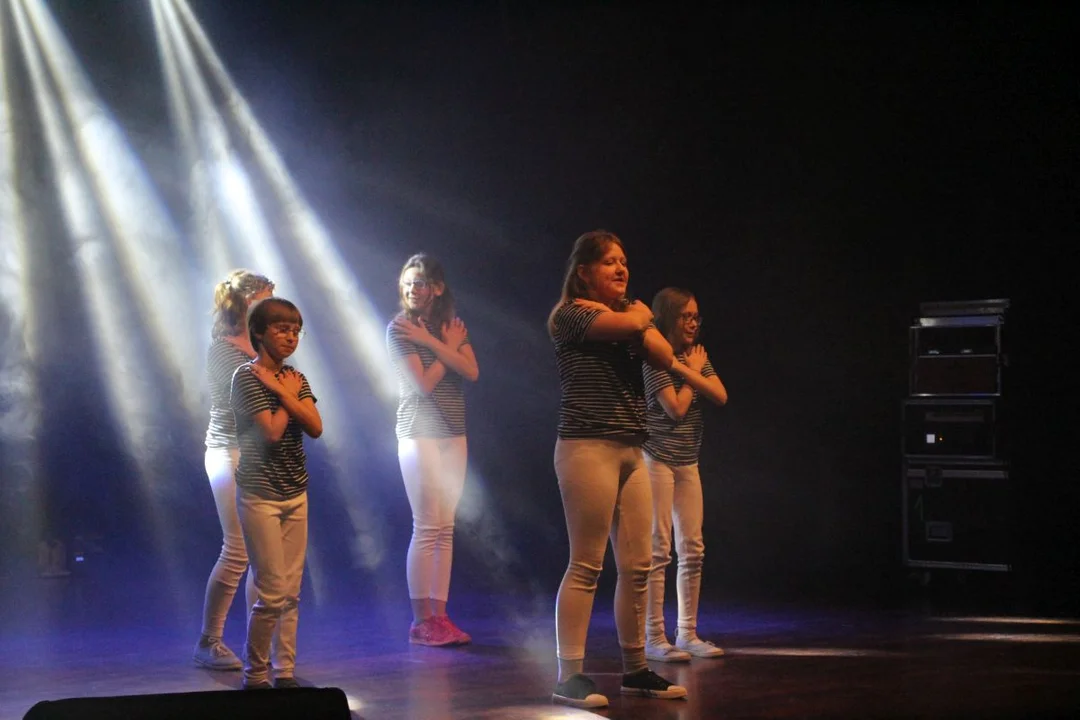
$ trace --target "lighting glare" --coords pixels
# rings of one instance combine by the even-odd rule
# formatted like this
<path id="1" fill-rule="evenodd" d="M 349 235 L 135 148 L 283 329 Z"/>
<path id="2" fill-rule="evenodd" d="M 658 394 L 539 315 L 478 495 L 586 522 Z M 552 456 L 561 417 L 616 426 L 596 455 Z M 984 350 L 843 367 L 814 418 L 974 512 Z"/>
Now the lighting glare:
<path id="1" fill-rule="evenodd" d="M 179 10 L 185 24 L 220 86 L 226 91 L 232 116 L 244 137 L 248 138 L 260 167 L 271 184 L 278 203 L 288 221 L 290 230 L 312 271 L 307 275 L 317 282 L 323 295 L 334 299 L 331 308 L 337 316 L 334 327 L 344 334 L 353 353 L 362 363 L 374 388 L 388 405 L 397 403 L 397 389 L 395 377 L 388 369 L 384 350 L 383 326 L 377 320 L 377 314 L 356 280 L 346 269 L 344 259 L 286 169 L 283 161 L 232 80 L 185 0 L 171 0 L 169 4 Z"/>
<path id="2" fill-rule="evenodd" d="M 777 656 L 790 657 L 894 657 L 902 655 L 902 653 L 874 650 L 834 648 L 748 647 L 738 648 L 733 648 L 725 647 L 725 653 L 732 655 Z"/>
<path id="3" fill-rule="evenodd" d="M 28 10 L 34 31 L 44 50 L 44 58 L 54 80 L 81 163 L 89 176 L 87 199 L 94 198 L 114 239 L 113 246 L 136 296 L 141 325 L 150 329 L 153 341 L 152 349 L 172 377 L 182 378 L 184 406 L 192 420 L 199 413 L 201 378 L 197 365 L 188 361 L 194 327 L 182 328 L 183 318 L 194 318 L 190 313 L 177 314 L 174 308 L 191 306 L 182 247 L 172 223 L 121 131 L 91 87 L 86 76 L 56 24 L 40 0 L 22 0 Z"/>
<path id="4" fill-rule="evenodd" d="M 1019 624 L 1042 625 L 1075 625 L 1080 624 L 1080 620 L 1074 619 L 1066 619 L 998 616 L 962 616 L 952 617 L 942 616 L 931 618 L 932 621 L 941 622 L 961 622 L 983 624 Z"/>
<path id="5" fill-rule="evenodd" d="M 40 424 L 36 377 L 33 371 L 34 359 L 37 355 L 37 321 L 31 291 L 29 239 L 26 235 L 20 188 L 15 168 L 16 145 L 12 103 L 8 80 L 11 75 L 7 62 L 5 15 L 0 7 L 0 301 L 5 318 L 6 335 L 0 339 L 5 350 L 0 356 L 0 396 L 5 400 L 0 406 L 0 439 L 6 452 L 3 470 L 6 482 L 12 483 L 15 493 L 30 511 L 21 514 L 22 522 L 20 529 L 26 538 L 40 538 L 41 504 L 37 440 Z"/>
<path id="6" fill-rule="evenodd" d="M 325 257 L 306 268 L 287 261 L 282 252 L 280 242 L 261 205 L 253 182 L 230 138 L 229 125 L 219 111 L 173 2 L 156 0 L 153 5 L 159 47 L 169 90 L 170 111 L 176 123 L 185 158 L 192 169 L 192 207 L 202 223 L 196 232 L 211 228 L 218 236 L 199 238 L 200 248 L 222 248 L 222 236 L 231 242 L 227 265 L 219 265 L 222 256 L 204 252 L 201 260 L 213 277 L 221 277 L 229 267 L 242 266 L 257 268 L 275 280 L 280 295 L 299 301 L 318 289 L 298 284 L 296 277 L 323 283 L 326 271 L 345 272 L 333 266 L 333 257 Z M 343 477 L 355 477 L 344 462 L 351 450 L 345 406 L 331 391 L 341 384 L 334 381 L 323 352 L 328 343 L 307 341 L 299 347 L 295 358 L 311 382 L 328 432 L 319 440 L 329 457 L 354 530 L 353 556 L 358 565 L 371 569 L 381 564 L 385 554 L 379 536 L 372 532 L 381 523 L 362 502 L 354 501 L 355 483 L 342 481 Z M 317 551 L 308 554 L 316 598 L 325 589 Z M 290 218 L 304 210 L 275 192 L 274 200 Z M 362 324 L 348 318 L 333 326 L 335 331 L 351 332 Z M 234 104 L 242 101 L 235 87 L 226 88 Z M 376 347 L 382 349 L 381 328 Z"/>
<path id="7" fill-rule="evenodd" d="M 130 306 L 121 290 L 126 281 L 95 203 L 91 180 L 108 185 L 111 176 L 85 172 L 64 124 L 64 115 L 51 87 L 60 92 L 89 92 L 89 88 L 68 78 L 57 78 L 55 74 L 72 71 L 70 51 L 38 0 L 17 0 L 11 4 L 21 48 L 29 72 L 35 105 L 45 131 L 46 148 L 57 184 L 64 222 L 78 274 L 81 292 L 87 303 L 91 325 L 93 350 L 106 377 L 106 390 L 112 414 L 120 428 L 127 452 L 135 460 L 159 545 L 170 526 L 153 497 L 148 483 L 154 475 L 154 455 L 159 442 L 153 431 L 157 411 L 156 398 L 160 390 L 145 374 L 140 350 L 132 337 L 130 320 L 122 310 Z M 49 37 L 49 50 L 70 61 L 45 60 L 37 39 Z M 81 96 L 63 103 L 66 108 L 90 108 L 98 102 Z M 163 553 L 171 580 L 175 570 L 172 553 Z M 72 124 L 90 121 L 85 111 L 80 117 L 67 117 Z M 115 153 L 127 152 L 122 144 L 109 147 Z M 46 76 L 46 65 L 55 70 L 53 78 Z M 98 189 L 97 198 L 115 193 Z M 122 243 L 131 234 L 123 233 L 117 239 Z M 132 186 L 124 191 L 137 192 Z"/>
<path id="8" fill-rule="evenodd" d="M 1063 634 L 1059 635 L 1014 633 L 961 633 L 957 634 L 940 634 L 928 636 L 934 639 L 940 640 L 963 641 L 992 642 L 1065 644 L 1080 643 L 1080 635 L 1074 634 Z"/>

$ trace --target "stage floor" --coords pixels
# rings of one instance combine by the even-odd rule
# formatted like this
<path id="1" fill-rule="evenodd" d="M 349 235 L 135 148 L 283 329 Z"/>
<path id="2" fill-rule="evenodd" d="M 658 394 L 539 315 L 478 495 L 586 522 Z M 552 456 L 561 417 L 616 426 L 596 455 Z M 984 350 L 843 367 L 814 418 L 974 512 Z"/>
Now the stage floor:
<path id="1" fill-rule="evenodd" d="M 586 668 L 613 704 L 597 714 L 550 705 L 555 672 L 552 597 L 470 597 L 458 592 L 452 608 L 457 623 L 474 635 L 474 645 L 455 649 L 421 648 L 406 643 L 407 609 L 401 598 L 358 593 L 355 601 L 302 605 L 297 674 L 304 684 L 340 687 L 349 697 L 356 717 L 369 719 L 520 718 L 608 717 L 677 720 L 693 718 L 1033 717 L 1075 716 L 1080 707 L 1080 622 L 1042 618 L 989 617 L 826 607 L 704 604 L 701 632 L 728 650 L 725 658 L 670 665 L 651 663 L 652 668 L 689 688 L 688 700 L 669 701 L 619 697 L 619 653 L 612 620 L 610 593 L 599 595 L 591 630 Z M 7 586 L 0 640 L 0 719 L 19 719 L 39 699 L 219 690 L 239 687 L 240 673 L 216 673 L 195 668 L 190 661 L 198 607 L 181 611 L 173 601 L 135 587 L 118 593 L 95 588 L 77 579 L 33 580 L 17 589 Z M 239 649 L 243 633 L 241 613 L 233 612 L 226 630 L 226 642 Z"/>

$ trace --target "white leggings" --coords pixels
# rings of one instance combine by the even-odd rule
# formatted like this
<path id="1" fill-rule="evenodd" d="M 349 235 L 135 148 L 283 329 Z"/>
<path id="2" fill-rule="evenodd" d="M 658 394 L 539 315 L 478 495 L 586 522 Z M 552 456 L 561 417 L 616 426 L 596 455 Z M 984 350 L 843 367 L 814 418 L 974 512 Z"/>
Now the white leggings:
<path id="1" fill-rule="evenodd" d="M 448 599 L 451 574 L 455 513 L 464 488 L 467 462 L 467 443 L 465 435 L 445 438 L 422 438 L 400 439 L 398 445 L 399 462 L 413 518 L 413 531 L 407 557 L 407 578 L 410 598 L 414 600 L 431 599 L 444 602 Z"/>
<path id="2" fill-rule="evenodd" d="M 666 639 L 664 617 L 665 575 L 671 559 L 673 529 L 678 559 L 677 582 L 678 615 L 677 635 L 691 639 L 696 636 L 696 631 L 704 549 L 702 530 L 703 518 L 703 498 L 698 464 L 673 466 L 657 460 L 646 453 L 645 460 L 651 478 L 654 507 L 652 565 L 649 579 L 647 636 L 650 643 L 658 643 Z"/>
<path id="3" fill-rule="evenodd" d="M 248 565 L 248 558 L 237 510 L 237 490 L 235 482 L 235 472 L 239 459 L 239 450 L 235 448 L 207 448 L 205 455 L 205 467 L 212 491 L 223 535 L 222 548 L 208 580 L 205 593 L 202 626 L 202 634 L 211 638 L 222 639 L 225 620 L 242 576 Z M 249 572 L 245 589 L 248 610 L 254 604 L 256 597 L 252 576 Z"/>

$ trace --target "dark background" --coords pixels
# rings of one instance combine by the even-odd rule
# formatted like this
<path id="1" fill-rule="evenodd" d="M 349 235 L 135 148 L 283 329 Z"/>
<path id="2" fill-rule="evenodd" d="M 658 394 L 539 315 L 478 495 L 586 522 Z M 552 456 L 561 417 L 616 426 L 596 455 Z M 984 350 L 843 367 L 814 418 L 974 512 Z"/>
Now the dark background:
<path id="1" fill-rule="evenodd" d="M 900 403 L 907 390 L 907 330 L 922 301 L 1009 297 L 1009 386 L 1016 502 L 1016 594 L 1024 605 L 1080 613 L 1075 399 L 1079 395 L 1069 352 L 1075 313 L 1077 106 L 1074 17 L 1063 5 L 976 3 L 758 3 L 742 5 L 290 2 L 224 3 L 206 1 L 192 6 L 242 92 L 385 320 L 394 312 L 399 264 L 420 248 L 442 258 L 481 363 L 481 379 L 469 394 L 471 499 L 483 494 L 486 511 L 459 522 L 455 587 L 554 592 L 567 558 L 565 532 L 551 460 L 559 389 L 544 327 L 573 238 L 599 226 L 615 231 L 626 243 L 635 295 L 647 300 L 665 284 L 691 288 L 706 318 L 702 339 L 732 396 L 728 407 L 708 410 L 702 472 L 706 495 L 706 593 L 714 597 L 840 597 L 888 603 L 907 583 L 900 559 Z M 48 312 L 58 330 L 38 373 L 46 379 L 44 474 L 53 525 L 62 533 L 99 533 L 113 562 L 152 572 L 160 560 L 144 549 L 156 528 L 140 509 L 139 486 L 108 428 L 78 418 L 101 417 L 98 373 L 67 355 L 82 321 L 60 262 L 47 271 L 57 295 Z M 363 467 L 320 487 L 330 462 L 313 449 L 312 531 L 326 594 L 373 580 L 402 593 L 409 515 L 394 456 L 391 419 L 373 398 L 357 403 L 349 432 L 365 450 Z M 138 4 L 66 0 L 51 4 L 103 100 L 126 131 L 182 227 L 185 201 L 148 10 Z M 219 538 L 196 430 L 171 434 L 169 481 L 152 489 L 182 523 L 170 540 L 196 588 L 211 565 Z M 349 507 L 362 505 L 387 552 L 367 568 L 358 566 Z M 26 173 L 43 216 L 50 200 L 47 173 Z M 4 513 L 17 519 L 21 495 L 6 475 Z M 63 246 L 44 230 L 37 251 L 56 260 Z"/>

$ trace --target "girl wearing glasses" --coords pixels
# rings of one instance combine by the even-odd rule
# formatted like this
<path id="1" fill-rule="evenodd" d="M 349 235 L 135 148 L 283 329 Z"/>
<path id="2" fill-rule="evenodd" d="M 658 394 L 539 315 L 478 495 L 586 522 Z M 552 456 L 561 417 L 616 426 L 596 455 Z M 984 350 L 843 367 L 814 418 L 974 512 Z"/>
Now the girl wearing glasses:
<path id="1" fill-rule="evenodd" d="M 642 361 L 665 370 L 674 362 L 670 344 L 652 325 L 652 312 L 642 302 L 627 302 L 628 265 L 620 238 L 601 229 L 578 237 L 569 259 L 560 298 L 549 316 L 548 329 L 554 343 L 561 390 L 559 421 L 554 461 L 569 536 L 570 560 L 558 592 L 556 611 L 557 650 L 559 677 L 552 699 L 557 703 L 583 708 L 605 707 L 609 701 L 583 672 L 586 640 L 594 597 L 609 538 L 614 551 L 618 575 L 615 597 L 615 621 L 624 664 L 620 693 L 655 698 L 682 698 L 687 690 L 664 679 L 648 669 L 645 652 L 645 608 L 653 508 L 649 479 L 641 449 L 646 433 L 646 404 L 641 369 Z"/>
<path id="2" fill-rule="evenodd" d="M 646 463 L 651 481 L 653 501 L 652 567 L 649 576 L 646 656 L 651 660 L 667 662 L 689 661 L 692 656 L 710 658 L 723 656 L 723 649 L 698 637 L 696 629 L 704 546 L 702 536 L 703 503 L 698 461 L 703 429 L 702 411 L 698 401 L 702 397 L 718 405 L 725 405 L 728 399 L 727 390 L 713 368 L 703 347 L 697 343 L 701 322 L 697 301 L 689 291 L 669 287 L 660 291 L 654 298 L 652 310 L 657 328 L 670 343 L 675 354 L 675 361 L 668 370 L 660 370 L 648 364 L 643 365 L 649 435 L 644 445 Z M 676 641 L 674 646 L 667 641 L 663 614 L 666 568 L 670 563 L 673 525 L 678 559 L 677 585 L 678 617 Z"/>
<path id="3" fill-rule="evenodd" d="M 299 686 L 294 677 L 299 596 L 306 553 L 308 525 L 307 474 L 302 434 L 318 439 L 322 432 L 322 422 L 313 393 L 304 375 L 284 362 L 295 352 L 302 334 L 302 316 L 294 304 L 281 298 L 268 298 L 255 303 L 248 312 L 247 327 L 255 358 L 237 369 L 232 379 L 231 404 L 235 416 L 240 459 L 236 473 L 238 512 L 254 576 L 257 599 L 250 611 L 245 647 L 243 688 L 247 689 L 270 689 L 270 649 L 276 632 L 273 688 L 293 688 Z"/>
<path id="4" fill-rule="evenodd" d="M 256 355 L 247 332 L 246 317 L 249 304 L 273 295 L 274 283 L 264 276 L 239 268 L 229 273 L 225 280 L 216 286 L 214 296 L 212 340 L 207 356 L 206 375 L 211 403 L 209 421 L 205 442 L 205 465 L 223 534 L 223 546 L 206 585 L 201 636 L 194 650 L 195 664 L 214 670 L 241 670 L 242 662 L 222 641 L 225 619 L 248 563 L 248 559 L 236 506 L 237 495 L 235 477 L 239 456 L 234 417 L 230 402 L 232 378 L 236 368 L 250 361 Z M 249 608 L 256 598 L 250 572 L 246 592 Z"/>
<path id="5" fill-rule="evenodd" d="M 453 297 L 439 262 L 428 254 L 416 254 L 407 260 L 399 277 L 399 294 L 402 310 L 387 326 L 386 342 L 399 382 L 399 403 L 396 417 L 399 463 L 413 518 L 413 529 L 406 562 L 407 581 L 414 619 L 409 631 L 410 643 L 434 646 L 459 645 L 471 642 L 471 637 L 452 622 L 446 610 L 450 584 L 455 516 L 466 477 L 467 451 L 463 381 L 476 382 L 480 371 L 464 324 L 455 314 Z"/>

